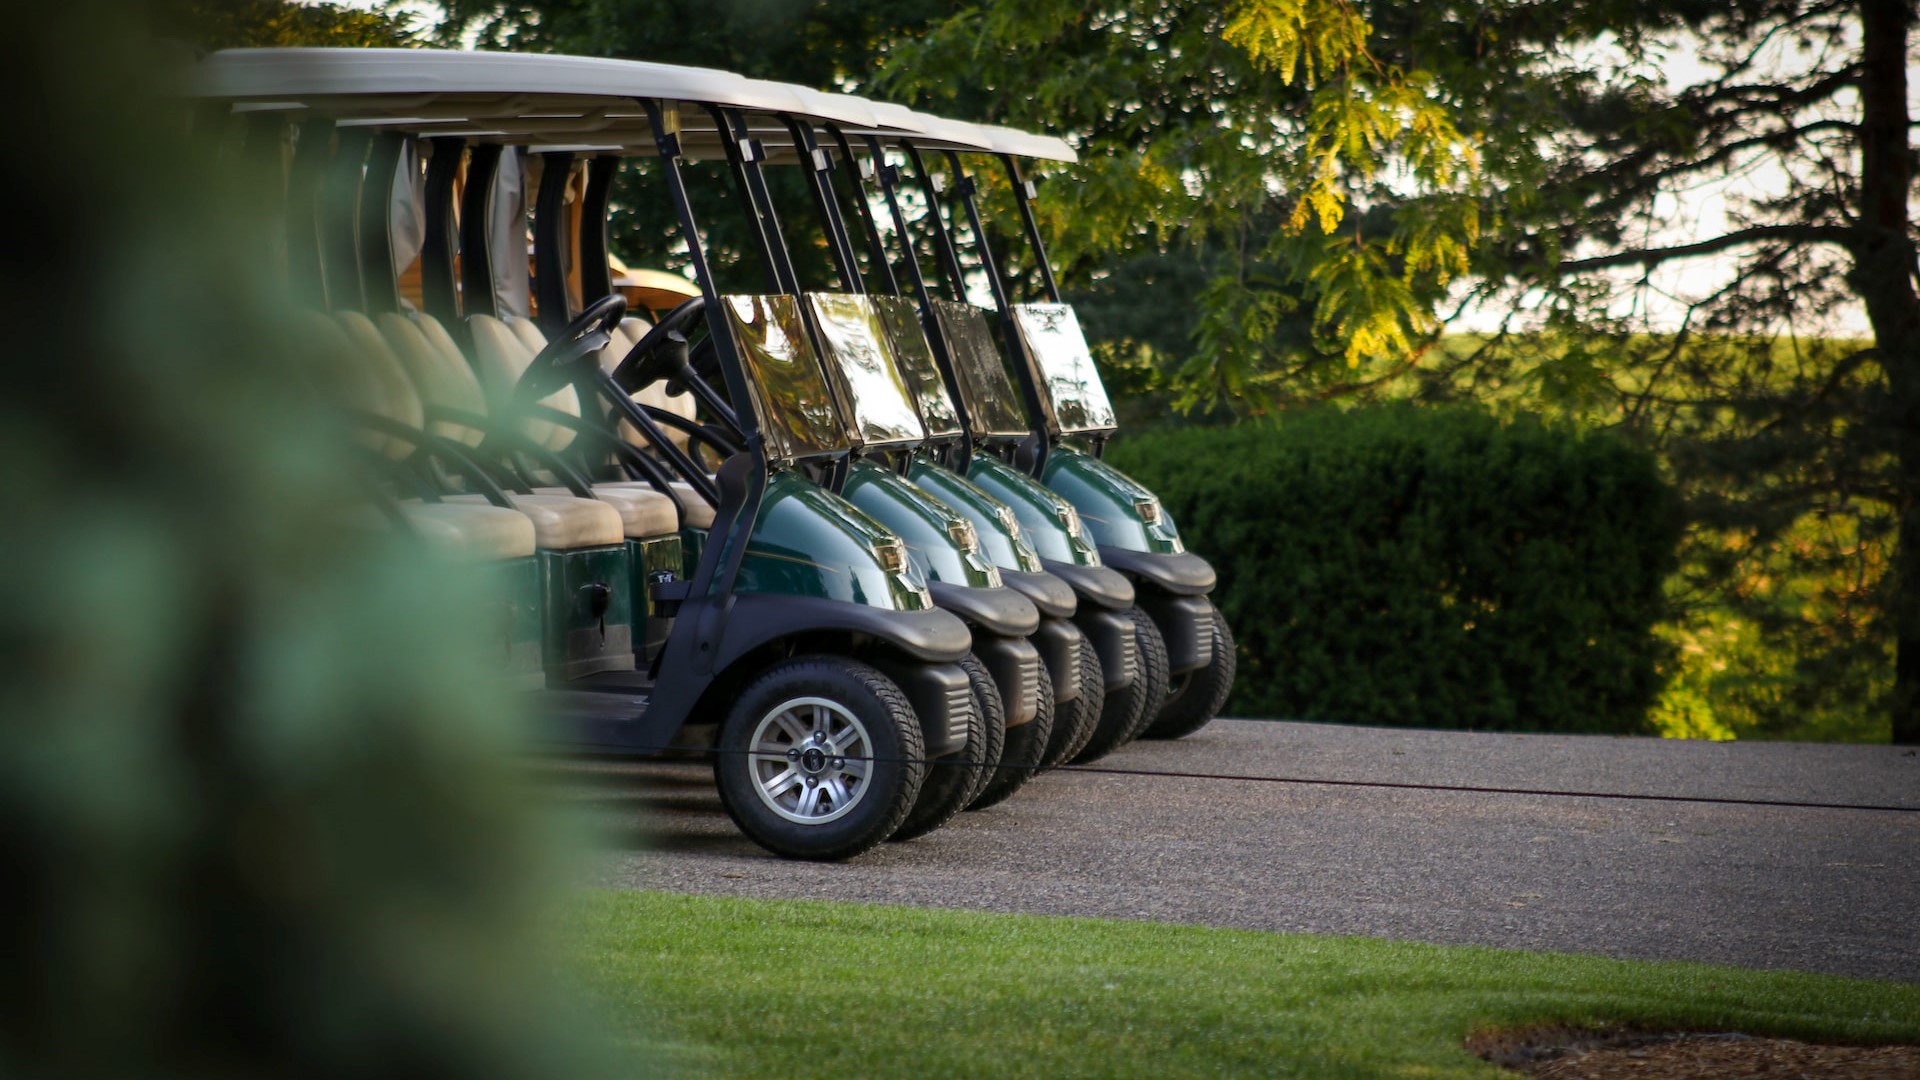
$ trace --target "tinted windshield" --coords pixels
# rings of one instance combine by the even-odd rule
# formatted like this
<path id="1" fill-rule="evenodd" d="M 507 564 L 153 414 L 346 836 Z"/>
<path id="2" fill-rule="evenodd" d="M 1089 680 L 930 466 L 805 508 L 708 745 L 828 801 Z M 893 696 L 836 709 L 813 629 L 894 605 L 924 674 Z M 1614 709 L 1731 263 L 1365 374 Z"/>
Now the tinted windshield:
<path id="1" fill-rule="evenodd" d="M 1047 398 L 1061 432 L 1070 434 L 1113 430 L 1116 426 L 1113 410 L 1072 307 L 1062 304 L 1012 304 L 1009 311 L 1035 364 L 1043 396 Z"/>
<path id="2" fill-rule="evenodd" d="M 933 305 L 939 328 L 947 343 L 975 437 L 1006 436 L 1025 436 L 1030 429 L 1015 389 L 1005 367 L 985 312 L 974 306 L 935 299 Z"/>
<path id="3" fill-rule="evenodd" d="M 913 302 L 903 297 L 873 296 L 871 300 L 885 328 L 895 361 L 907 381 L 919 410 L 920 417 L 930 436 L 938 438 L 960 434 L 961 427 L 951 399 Z"/>
<path id="4" fill-rule="evenodd" d="M 796 298 L 783 295 L 722 297 L 726 318 L 737 342 L 770 458 L 789 460 L 845 450 L 850 441 L 836 411 L 821 367 L 808 341 Z"/>
<path id="5" fill-rule="evenodd" d="M 835 293 L 808 294 L 807 299 L 815 314 L 826 363 L 847 404 L 854 432 L 864 445 L 877 446 L 917 443 L 925 440 L 925 431 L 904 377 L 894 363 L 881 317 L 867 296 Z"/>

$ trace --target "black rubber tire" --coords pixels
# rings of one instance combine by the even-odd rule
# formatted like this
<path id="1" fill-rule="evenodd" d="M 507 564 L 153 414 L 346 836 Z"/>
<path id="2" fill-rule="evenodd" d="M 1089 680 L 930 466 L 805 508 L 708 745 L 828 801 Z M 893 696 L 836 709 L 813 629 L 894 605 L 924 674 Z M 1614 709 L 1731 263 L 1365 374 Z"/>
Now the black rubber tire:
<path id="1" fill-rule="evenodd" d="M 1215 607 L 1212 611 L 1213 641 L 1213 657 L 1205 667 L 1183 675 L 1156 719 L 1148 724 L 1141 737 L 1155 739 L 1177 739 L 1198 731 L 1219 714 L 1231 693 L 1237 669 L 1237 659 L 1234 640 L 1224 615 Z"/>
<path id="2" fill-rule="evenodd" d="M 1004 752 L 1006 733 L 1004 705 L 997 684 L 983 662 L 969 652 L 959 663 L 970 679 L 976 712 L 981 716 L 985 743 L 973 784 L 961 804 L 963 809 L 973 803 L 991 780 Z"/>
<path id="3" fill-rule="evenodd" d="M 1091 641 L 1083 636 L 1078 654 L 1078 678 L 1081 691 L 1074 699 L 1064 703 L 1057 703 L 1053 731 L 1042 766 L 1051 769 L 1072 760 L 1087 744 L 1093 735 L 1099 722 L 1104 701 L 1104 673 Z"/>
<path id="4" fill-rule="evenodd" d="M 1025 786 L 1040 770 L 1053 727 L 1055 707 L 1051 679 L 1042 664 L 1038 670 L 1036 715 L 1028 723 L 1006 730 L 1006 738 L 1000 766 L 995 770 L 982 791 L 968 806 L 968 810 L 982 810 L 1004 801 Z"/>
<path id="5" fill-rule="evenodd" d="M 930 833 L 950 821 L 964 809 L 984 786 L 990 771 L 988 763 L 998 758 L 999 740 L 989 746 L 988 725 L 976 692 L 970 695 L 965 722 L 968 734 L 964 745 L 954 753 L 930 760 L 920 793 L 906 819 L 889 839 L 893 841 L 912 840 Z M 1003 722 L 997 718 L 994 722 L 996 736 L 1004 737 Z M 996 693 L 992 698 L 997 705 L 999 700 Z M 977 662 L 970 653 L 966 659 Z"/>
<path id="6" fill-rule="evenodd" d="M 1164 636 L 1150 617 L 1143 609 L 1136 607 L 1129 610 L 1134 620 L 1136 641 L 1140 657 L 1140 680 L 1143 684 L 1143 697 L 1146 704 L 1135 723 L 1128 731 L 1122 745 L 1136 740 L 1158 715 L 1168 698 L 1170 680 L 1169 661 Z"/>
<path id="7" fill-rule="evenodd" d="M 1168 674 L 1164 642 L 1158 630 L 1143 610 L 1134 607 L 1125 612 L 1133 622 L 1137 657 L 1135 679 L 1126 687 L 1106 695 L 1100 719 L 1093 736 L 1082 750 L 1070 760 L 1077 765 L 1092 762 L 1125 745 L 1156 711 L 1165 697 Z"/>
<path id="8" fill-rule="evenodd" d="M 905 693 L 887 676 L 865 663 L 843 657 L 817 654 L 783 660 L 752 678 L 732 703 L 721 726 L 714 759 L 715 781 L 724 807 L 742 832 L 766 849 L 784 857 L 815 860 L 844 860 L 878 845 L 897 830 L 912 809 L 924 780 L 923 742 L 917 718 Z M 821 697 L 846 709 L 865 731 L 873 750 L 861 792 L 844 815 L 819 825 L 796 822 L 776 814 L 759 795 L 747 751 L 755 729 L 779 704 L 800 697 Z"/>

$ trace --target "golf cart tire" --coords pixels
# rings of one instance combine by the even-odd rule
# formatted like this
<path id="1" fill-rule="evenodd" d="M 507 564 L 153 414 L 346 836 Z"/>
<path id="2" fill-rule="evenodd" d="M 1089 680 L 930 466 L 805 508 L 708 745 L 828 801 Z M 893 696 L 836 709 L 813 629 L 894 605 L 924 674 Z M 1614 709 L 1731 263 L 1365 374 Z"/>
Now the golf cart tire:
<path id="1" fill-rule="evenodd" d="M 985 664 L 976 656 L 969 654 L 958 663 L 969 678 L 976 711 L 981 718 L 985 739 L 985 749 L 973 784 L 962 803 L 962 807 L 970 806 L 987 786 L 1004 753 L 1006 733 L 1005 711 L 1000 689 Z"/>
<path id="2" fill-rule="evenodd" d="M 1144 609 L 1136 607 L 1132 612 L 1135 622 L 1136 638 L 1140 659 L 1140 680 L 1143 685 L 1144 706 L 1139 716 L 1127 733 L 1121 745 L 1134 741 L 1159 714 L 1167 699 L 1170 683 L 1169 661 L 1164 638 L 1158 626 Z"/>
<path id="3" fill-rule="evenodd" d="M 1035 716 L 1026 723 L 1007 730 L 998 768 L 993 770 L 982 791 L 966 808 L 971 811 L 985 809 L 1004 801 L 1020 790 L 1041 770 L 1054 722 L 1055 706 L 1050 678 L 1044 667 L 1038 669 L 1037 708 Z"/>
<path id="4" fill-rule="evenodd" d="M 1131 621 L 1136 652 L 1135 677 L 1129 684 L 1106 695 L 1093 737 L 1071 761 L 1077 765 L 1098 760 L 1127 743 L 1149 718 L 1157 716 L 1158 708 L 1166 693 L 1167 674 L 1164 644 L 1157 629 L 1144 611 L 1133 607 L 1124 616 Z"/>
<path id="5" fill-rule="evenodd" d="M 1141 734 L 1144 739 L 1178 739 L 1198 731 L 1218 715 L 1230 695 L 1236 675 L 1237 663 L 1234 640 L 1224 615 L 1216 607 L 1212 614 L 1212 658 L 1206 666 L 1181 676 L 1158 715 Z"/>
<path id="6" fill-rule="evenodd" d="M 980 791 L 990 770 L 989 762 L 998 758 L 999 741 L 989 747 L 988 718 L 984 715 L 978 693 L 969 691 L 967 708 L 954 710 L 959 716 L 953 718 L 965 731 L 964 743 L 955 751 L 928 761 L 921 790 L 905 820 L 890 837 L 891 841 L 912 840 L 938 829 L 959 814 Z M 959 666 L 966 670 L 969 661 L 977 665 L 978 661 L 970 655 Z M 996 719 L 994 732 L 1004 737 L 1003 725 Z"/>
<path id="7" fill-rule="evenodd" d="M 1083 640 L 1078 655 L 1080 695 L 1057 706 L 1053 731 L 1042 767 L 1051 769 L 1074 759 L 1088 744 L 1098 726 L 1106 696 L 1102 689 L 1102 663 L 1089 642 Z"/>
<path id="8" fill-rule="evenodd" d="M 920 726 L 905 693 L 892 680 L 871 665 L 841 657 L 815 654 L 796 657 L 773 665 L 748 682 L 728 710 L 720 730 L 714 760 L 716 786 L 729 816 L 751 840 L 782 857 L 822 861 L 848 859 L 876 846 L 897 831 L 914 806 L 926 775 Z M 779 770 L 783 756 L 772 752 L 781 730 L 775 719 L 817 709 L 806 702 L 824 702 L 834 730 L 858 736 L 843 745 L 847 759 L 867 768 L 846 804 L 821 811 L 818 802 L 774 809 L 800 788 L 780 789 L 776 779 L 762 778 Z M 821 783 L 804 785 L 808 791 L 848 778 L 827 759 Z"/>

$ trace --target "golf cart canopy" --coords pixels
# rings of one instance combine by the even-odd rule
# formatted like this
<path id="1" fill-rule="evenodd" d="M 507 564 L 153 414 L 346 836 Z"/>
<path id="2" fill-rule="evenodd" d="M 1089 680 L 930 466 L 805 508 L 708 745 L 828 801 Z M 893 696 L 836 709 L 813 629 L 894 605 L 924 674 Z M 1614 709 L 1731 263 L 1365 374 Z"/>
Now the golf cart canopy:
<path id="1" fill-rule="evenodd" d="M 753 137 L 786 137 L 781 115 L 865 128 L 881 123 L 863 99 L 709 69 L 651 62 L 554 55 L 414 49 L 281 48 L 224 50 L 208 56 L 196 68 L 189 89 L 193 97 L 231 101 L 238 112 L 309 113 L 346 126 L 396 130 L 423 137 L 452 137 L 525 146 L 538 151 L 565 149 L 631 154 L 655 152 L 655 138 L 641 100 L 659 102 L 689 157 L 719 156 L 721 135 L 706 106 L 741 110 Z"/>

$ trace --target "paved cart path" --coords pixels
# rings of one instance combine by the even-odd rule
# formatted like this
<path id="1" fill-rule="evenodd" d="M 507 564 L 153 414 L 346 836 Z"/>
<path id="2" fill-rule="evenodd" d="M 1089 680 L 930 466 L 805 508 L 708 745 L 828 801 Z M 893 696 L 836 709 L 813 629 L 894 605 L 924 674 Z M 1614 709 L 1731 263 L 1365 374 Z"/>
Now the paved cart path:
<path id="1" fill-rule="evenodd" d="M 567 780 L 558 788 L 590 809 L 612 843 L 594 871 L 597 884 L 726 895 L 890 902 L 995 911 L 1103 916 L 1258 929 L 1330 933 L 1806 970 L 1920 982 L 1920 814 L 1071 773 L 1045 774 L 1000 808 L 969 814 L 925 839 L 885 847 L 846 865 L 787 862 L 767 855 L 732 829 L 701 766 L 643 766 Z M 1098 763 L 1113 768 L 1299 778 L 1920 807 L 1920 758 L 1911 748 L 1674 742 L 1649 739 L 1408 731 L 1254 721 L 1219 721 L 1180 743 L 1135 743 Z"/>

